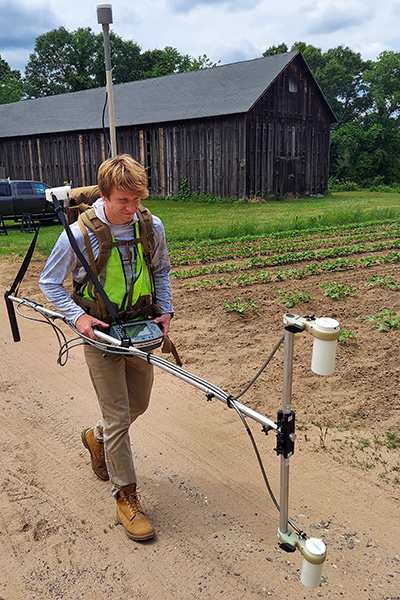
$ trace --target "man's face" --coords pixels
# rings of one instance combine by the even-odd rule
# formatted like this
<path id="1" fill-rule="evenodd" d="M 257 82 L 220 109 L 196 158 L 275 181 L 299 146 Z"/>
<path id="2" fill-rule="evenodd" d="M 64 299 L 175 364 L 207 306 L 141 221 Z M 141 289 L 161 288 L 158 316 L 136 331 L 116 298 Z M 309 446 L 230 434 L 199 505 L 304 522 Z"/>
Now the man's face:
<path id="1" fill-rule="evenodd" d="M 125 190 L 120 190 L 113 188 L 107 199 L 101 192 L 101 196 L 105 202 L 105 215 L 107 219 L 111 224 L 120 225 L 130 222 L 138 209 L 141 199 L 140 197 L 133 193 Z"/>

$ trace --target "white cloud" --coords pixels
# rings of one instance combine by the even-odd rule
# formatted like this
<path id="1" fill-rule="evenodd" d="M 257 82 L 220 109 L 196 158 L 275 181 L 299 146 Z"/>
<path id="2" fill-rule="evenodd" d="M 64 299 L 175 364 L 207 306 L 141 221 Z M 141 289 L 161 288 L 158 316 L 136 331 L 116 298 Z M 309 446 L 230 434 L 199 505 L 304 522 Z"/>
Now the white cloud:
<path id="1" fill-rule="evenodd" d="M 305 9 L 306 15 L 306 31 L 311 34 L 332 33 L 344 29 L 364 25 L 373 15 L 373 10 L 367 3 L 356 0 L 321 0 Z"/>
<path id="2" fill-rule="evenodd" d="M 367 43 L 355 44 L 352 48 L 355 52 L 359 52 L 364 59 L 365 60 L 374 60 L 385 50 L 394 50 L 391 48 L 378 42 L 373 42 L 371 43 Z"/>
<path id="3" fill-rule="evenodd" d="M 199 7 L 210 6 L 221 6 L 225 12 L 249 11 L 255 8 L 262 0 L 167 0 L 167 6 L 171 7 L 172 11 L 188 13 Z"/>
<path id="4" fill-rule="evenodd" d="M 396 33 L 400 28 L 400 0 L 388 0 L 377 4 L 375 0 L 295 0 L 189 0 L 143 0 L 139 3 L 119 0 L 110 0 L 113 11 L 112 30 L 125 39 L 136 41 L 143 50 L 172 46 L 177 48 L 179 52 L 196 57 L 205 53 L 213 62 L 229 62 L 260 57 L 265 48 L 285 42 L 290 47 L 295 41 L 303 41 L 326 50 L 341 45 L 347 46 L 356 51 L 360 51 L 364 58 L 374 59 L 384 49 L 400 51 L 400 40 Z M 62 26 L 72 30 L 82 27 L 89 27 L 100 33 L 102 28 L 97 22 L 96 4 L 89 0 L 25 0 L 14 0 L 0 0 L 0 10 L 9 16 L 7 27 L 7 36 L 0 37 L 0 53 L 9 63 L 12 68 L 23 69 L 33 49 L 35 36 Z"/>

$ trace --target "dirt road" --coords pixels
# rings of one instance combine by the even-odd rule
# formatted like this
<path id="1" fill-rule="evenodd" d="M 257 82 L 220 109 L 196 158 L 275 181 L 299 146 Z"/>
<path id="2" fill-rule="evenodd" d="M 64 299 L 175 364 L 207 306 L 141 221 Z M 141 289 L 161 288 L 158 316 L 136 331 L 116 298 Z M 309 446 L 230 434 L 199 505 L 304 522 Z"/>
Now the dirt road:
<path id="1" fill-rule="evenodd" d="M 158 533 L 155 541 L 139 544 L 127 539 L 121 526 L 115 524 L 115 510 L 109 483 L 98 480 L 91 471 L 88 454 L 79 440 L 82 429 L 93 424 L 98 417 L 98 408 L 83 361 L 81 348 L 74 349 L 66 366 L 56 365 L 58 345 L 43 325 L 19 319 L 22 341 L 15 345 L 11 338 L 3 301 L 0 305 L 1 336 L 0 425 L 1 462 L 0 467 L 0 598 L 4 600 L 77 599 L 117 600 L 200 599 L 312 598 L 387 599 L 400 599 L 399 496 L 365 478 L 364 473 L 334 462 L 328 453 L 312 451 L 300 443 L 291 462 L 289 516 L 310 535 L 324 539 L 329 551 L 320 588 L 310 591 L 300 583 L 301 556 L 280 551 L 277 541 L 279 516 L 268 495 L 247 434 L 235 412 L 216 400 L 207 402 L 201 392 L 158 369 L 151 406 L 131 431 L 142 502 Z M 274 451 L 276 436 L 262 434 L 259 426 L 250 422 L 274 490 L 279 494 L 279 460 Z M 0 274 L 2 289 L 7 289 L 9 272 L 4 265 Z M 212 362 L 207 373 L 213 382 L 215 373 Z M 276 397 L 276 411 L 281 401 Z"/>

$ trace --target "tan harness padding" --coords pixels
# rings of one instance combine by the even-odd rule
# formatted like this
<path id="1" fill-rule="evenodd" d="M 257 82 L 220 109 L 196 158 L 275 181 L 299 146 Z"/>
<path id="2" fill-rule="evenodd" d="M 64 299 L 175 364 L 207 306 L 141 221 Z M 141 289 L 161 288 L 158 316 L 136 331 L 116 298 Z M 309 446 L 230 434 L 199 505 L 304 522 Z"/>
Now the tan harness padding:
<path id="1" fill-rule="evenodd" d="M 85 241 L 90 266 L 97 277 L 108 261 L 113 246 L 113 242 L 110 230 L 95 214 L 95 210 L 91 206 L 100 196 L 99 186 L 95 185 L 76 188 L 71 189 L 71 196 L 74 204 L 67 208 L 67 219 L 69 224 L 77 220 Z M 154 246 L 154 235 L 152 213 L 140 203 L 137 213 L 139 224 L 140 240 L 142 244 L 144 257 L 149 273 L 152 273 L 152 262 Z M 179 366 L 183 366 L 174 344 L 169 337 L 165 335 L 161 353 L 171 353 Z M 99 241 L 99 253 L 96 261 L 93 251 L 89 238 L 88 229 L 94 233 Z M 99 312 L 104 318 L 107 313 L 104 303 L 97 291 L 95 291 L 96 301 Z M 153 305 L 148 307 L 149 312 Z"/>
<path id="2" fill-rule="evenodd" d="M 78 222 L 80 228 L 83 233 L 88 254 L 90 265 L 96 276 L 100 274 L 104 267 L 105 267 L 110 256 L 113 245 L 112 236 L 109 227 L 98 218 L 93 207 L 90 207 L 79 215 Z M 96 260 L 94 258 L 93 252 L 88 233 L 88 229 L 96 235 L 99 243 L 99 253 Z"/>
<path id="3" fill-rule="evenodd" d="M 173 356 L 175 360 L 177 365 L 181 367 L 182 363 L 179 356 L 175 346 L 168 336 L 169 335 L 165 335 L 164 337 L 163 344 L 161 349 L 162 353 L 171 353 Z"/>

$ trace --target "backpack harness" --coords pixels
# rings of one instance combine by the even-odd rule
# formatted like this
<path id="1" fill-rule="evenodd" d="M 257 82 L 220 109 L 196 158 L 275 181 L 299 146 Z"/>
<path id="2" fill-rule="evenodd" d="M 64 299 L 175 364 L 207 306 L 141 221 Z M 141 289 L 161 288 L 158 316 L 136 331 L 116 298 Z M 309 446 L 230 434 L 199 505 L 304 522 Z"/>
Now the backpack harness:
<path id="1" fill-rule="evenodd" d="M 103 288 L 107 287 L 106 268 L 109 263 L 113 265 L 114 269 L 119 269 L 117 280 L 114 285 L 110 285 L 106 291 L 116 311 L 124 321 L 132 320 L 141 317 L 153 317 L 158 316 L 162 313 L 155 301 L 155 292 L 151 269 L 152 255 L 154 244 L 154 235 L 152 225 L 152 217 L 150 211 L 140 205 L 137 213 L 139 221 L 134 224 L 135 237 L 129 241 L 115 241 L 108 226 L 101 221 L 95 214 L 94 208 L 89 208 L 81 213 L 78 218 L 78 223 L 84 238 L 91 269 L 102 284 Z M 75 302 L 91 315 L 108 322 L 112 319 L 101 297 L 87 276 L 82 283 L 74 282 L 74 292 L 72 296 Z M 132 281 L 129 291 L 124 290 L 118 294 L 118 284 L 125 280 L 117 250 L 119 246 L 125 246 L 128 254 L 136 250 L 137 262 L 136 275 Z M 89 237 L 88 230 L 96 235 L 99 245 L 99 254 L 95 260 Z"/>
<path id="2" fill-rule="evenodd" d="M 97 217 L 91 205 L 99 196 L 98 186 L 86 186 L 86 187 L 71 189 L 72 200 L 76 203 L 66 208 L 66 216 L 69 224 L 77 220 L 84 238 L 90 266 L 93 272 L 99 279 L 104 287 L 104 282 L 101 278 L 104 270 L 112 255 L 113 249 L 123 245 L 127 247 L 127 252 L 131 252 L 131 247 L 136 247 L 137 261 L 137 272 L 125 297 L 122 305 L 112 302 L 115 309 L 121 319 L 127 321 L 143 318 L 154 318 L 162 314 L 160 307 L 156 304 L 155 289 L 152 273 L 152 259 L 154 247 L 154 240 L 153 221 L 151 212 L 141 204 L 137 210 L 138 222 L 134 223 L 135 233 L 134 239 L 128 242 L 114 240 L 109 227 Z M 72 299 L 89 314 L 106 322 L 112 323 L 112 319 L 99 293 L 90 281 L 89 275 L 81 282 L 74 281 L 74 290 L 72 294 Z M 181 364 L 180 360 L 174 345 L 169 338 L 165 335 L 162 353 L 172 353 L 177 363 Z M 99 253 L 95 260 L 89 237 L 88 230 L 96 235 L 99 245 Z M 134 293 L 134 284 L 138 285 L 140 289 L 139 295 Z"/>

